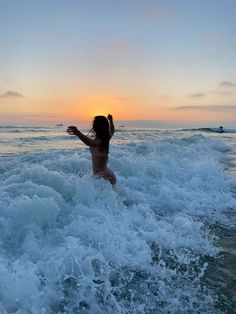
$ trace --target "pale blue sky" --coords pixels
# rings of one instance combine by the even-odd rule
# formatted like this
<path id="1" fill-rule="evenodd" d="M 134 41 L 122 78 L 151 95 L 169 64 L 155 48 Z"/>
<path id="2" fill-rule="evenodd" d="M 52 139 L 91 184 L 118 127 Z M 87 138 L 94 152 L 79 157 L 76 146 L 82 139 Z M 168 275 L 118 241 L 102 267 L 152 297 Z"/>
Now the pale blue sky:
<path id="1" fill-rule="evenodd" d="M 47 112 L 55 111 L 55 103 L 62 99 L 59 115 L 65 112 L 66 103 L 73 105 L 72 97 L 82 101 L 94 94 L 97 103 L 106 97 L 119 97 L 121 108 L 138 106 L 141 117 L 142 108 L 149 108 L 153 114 L 155 106 L 157 110 L 168 109 L 175 107 L 219 105 L 219 110 L 222 114 L 223 105 L 236 105 L 236 57 L 236 42 L 235 38 L 236 20 L 236 0 L 206 0 L 132 1 L 46 0 L 0 0 L 0 109 L 2 114 L 11 115 L 15 107 L 16 99 L 5 92 L 10 91 L 22 94 L 20 109 L 14 110 L 17 114 L 37 112 L 45 112 L 45 107 L 39 108 L 39 103 L 44 102 L 52 107 Z M 223 80 L 233 84 L 226 86 L 220 85 Z M 171 117 L 166 112 L 166 119 L 173 119 L 174 111 Z M 130 119 L 130 113 L 124 111 L 123 119 L 127 115 Z M 139 101 L 126 103 L 128 98 Z M 1 107 L 9 105 L 9 112 Z M 236 113 L 232 106 L 231 116 Z M 119 111 L 114 103 L 114 112 Z M 144 114 L 144 118 L 150 118 Z M 121 99 L 126 101 L 122 104 Z"/>

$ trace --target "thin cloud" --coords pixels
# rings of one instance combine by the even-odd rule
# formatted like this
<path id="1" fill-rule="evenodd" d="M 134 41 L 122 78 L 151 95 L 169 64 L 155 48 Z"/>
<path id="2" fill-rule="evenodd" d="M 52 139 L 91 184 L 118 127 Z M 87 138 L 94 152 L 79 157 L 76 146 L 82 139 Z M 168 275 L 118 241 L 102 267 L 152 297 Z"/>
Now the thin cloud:
<path id="1" fill-rule="evenodd" d="M 212 91 L 213 94 L 220 95 L 230 95 L 234 94 L 234 93 L 226 91 Z"/>
<path id="2" fill-rule="evenodd" d="M 204 93 L 200 92 L 198 93 L 190 94 L 189 97 L 192 98 L 197 98 L 197 99 L 205 97 L 207 95 Z"/>
<path id="3" fill-rule="evenodd" d="M 232 82 L 228 81 L 221 81 L 219 84 L 218 90 L 213 91 L 201 92 L 191 94 L 187 97 L 194 99 L 198 99 L 203 98 L 210 94 L 223 95 L 221 96 L 231 95 L 233 94 L 232 91 L 226 90 L 222 90 L 222 88 L 232 88 L 236 87 L 236 84 Z"/>
<path id="4" fill-rule="evenodd" d="M 194 105 L 196 106 L 186 106 L 172 107 L 168 109 L 173 110 L 190 110 L 207 111 L 217 111 L 232 110 L 236 110 L 236 105 L 210 105 L 200 106 Z"/>
<path id="5" fill-rule="evenodd" d="M 14 91 L 6 91 L 4 94 L 0 94 L 0 98 L 19 98 L 24 97 L 21 93 Z"/>
<path id="6" fill-rule="evenodd" d="M 50 113 L 38 113 L 32 114 L 34 113 L 30 114 L 32 113 L 28 114 L 24 114 L 18 115 L 22 117 L 33 118 L 57 118 L 59 117 L 55 115 Z"/>
<path id="7" fill-rule="evenodd" d="M 7 118 L 43 118 L 41 119 L 50 118 L 58 118 L 56 119 L 60 118 L 59 116 L 49 113 L 31 113 L 27 114 L 16 114 L 10 115 L 12 114 L 1 115 L 1 119 L 2 117 Z"/>
<path id="8" fill-rule="evenodd" d="M 236 87 L 236 84 L 232 82 L 228 81 L 223 81 L 220 83 L 220 87 Z"/>

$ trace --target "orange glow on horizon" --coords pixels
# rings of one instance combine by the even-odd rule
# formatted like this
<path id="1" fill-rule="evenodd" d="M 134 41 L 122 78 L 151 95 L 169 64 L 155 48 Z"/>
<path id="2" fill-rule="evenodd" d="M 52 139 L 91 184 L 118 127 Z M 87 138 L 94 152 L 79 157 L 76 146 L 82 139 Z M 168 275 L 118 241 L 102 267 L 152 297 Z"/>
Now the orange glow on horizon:
<path id="1" fill-rule="evenodd" d="M 54 124 L 69 121 L 84 121 L 89 124 L 97 114 L 106 116 L 110 113 L 115 120 L 148 120 L 197 122 L 212 121 L 232 120 L 232 111 L 228 110 L 222 111 L 223 106 L 219 106 L 220 110 L 210 109 L 206 104 L 191 107 L 186 100 L 178 101 L 178 99 L 168 100 L 161 100 L 153 97 L 147 98 L 135 96 L 131 97 L 125 96 L 122 97 L 112 96 L 116 93 L 110 94 L 103 91 L 92 96 L 85 96 L 79 98 L 74 94 L 67 98 L 59 97 L 55 99 L 45 97 L 39 98 L 21 98 L 16 103 L 16 99 L 2 99 L 2 103 L 5 103 L 0 112 L 1 116 L 1 122 L 13 121 L 30 123 L 33 122 L 40 122 Z M 175 103 L 179 103 L 179 107 L 175 108 Z"/>

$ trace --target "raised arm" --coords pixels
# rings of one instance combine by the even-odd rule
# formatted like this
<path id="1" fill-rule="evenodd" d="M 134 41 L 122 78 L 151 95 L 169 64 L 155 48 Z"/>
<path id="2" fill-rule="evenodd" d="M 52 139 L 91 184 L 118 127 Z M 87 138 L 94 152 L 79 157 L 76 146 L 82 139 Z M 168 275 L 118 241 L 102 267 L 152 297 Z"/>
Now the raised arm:
<path id="1" fill-rule="evenodd" d="M 67 133 L 71 135 L 75 135 L 78 136 L 81 141 L 85 144 L 89 146 L 95 147 L 98 146 L 98 141 L 96 140 L 94 140 L 85 135 L 76 128 L 78 127 L 73 126 L 69 126 L 67 129 Z"/>
<path id="2" fill-rule="evenodd" d="M 110 123 L 110 139 L 112 137 L 115 131 L 114 122 L 113 124 L 113 119 L 112 115 L 108 114 L 108 116 L 107 117 Z"/>

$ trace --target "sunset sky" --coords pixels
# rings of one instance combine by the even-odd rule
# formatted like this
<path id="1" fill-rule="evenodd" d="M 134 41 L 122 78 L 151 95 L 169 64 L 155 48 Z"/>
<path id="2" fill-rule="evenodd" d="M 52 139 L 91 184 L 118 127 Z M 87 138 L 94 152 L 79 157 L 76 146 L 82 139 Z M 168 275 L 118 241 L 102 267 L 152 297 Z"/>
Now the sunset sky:
<path id="1" fill-rule="evenodd" d="M 81 120 L 88 120 L 96 114 L 113 114 L 116 120 L 159 120 L 161 125 L 193 124 L 217 126 L 221 124 L 236 128 L 236 0 L 228 0 L 110 0 L 0 0 L 0 123 L 36 124 L 51 124 Z"/>

